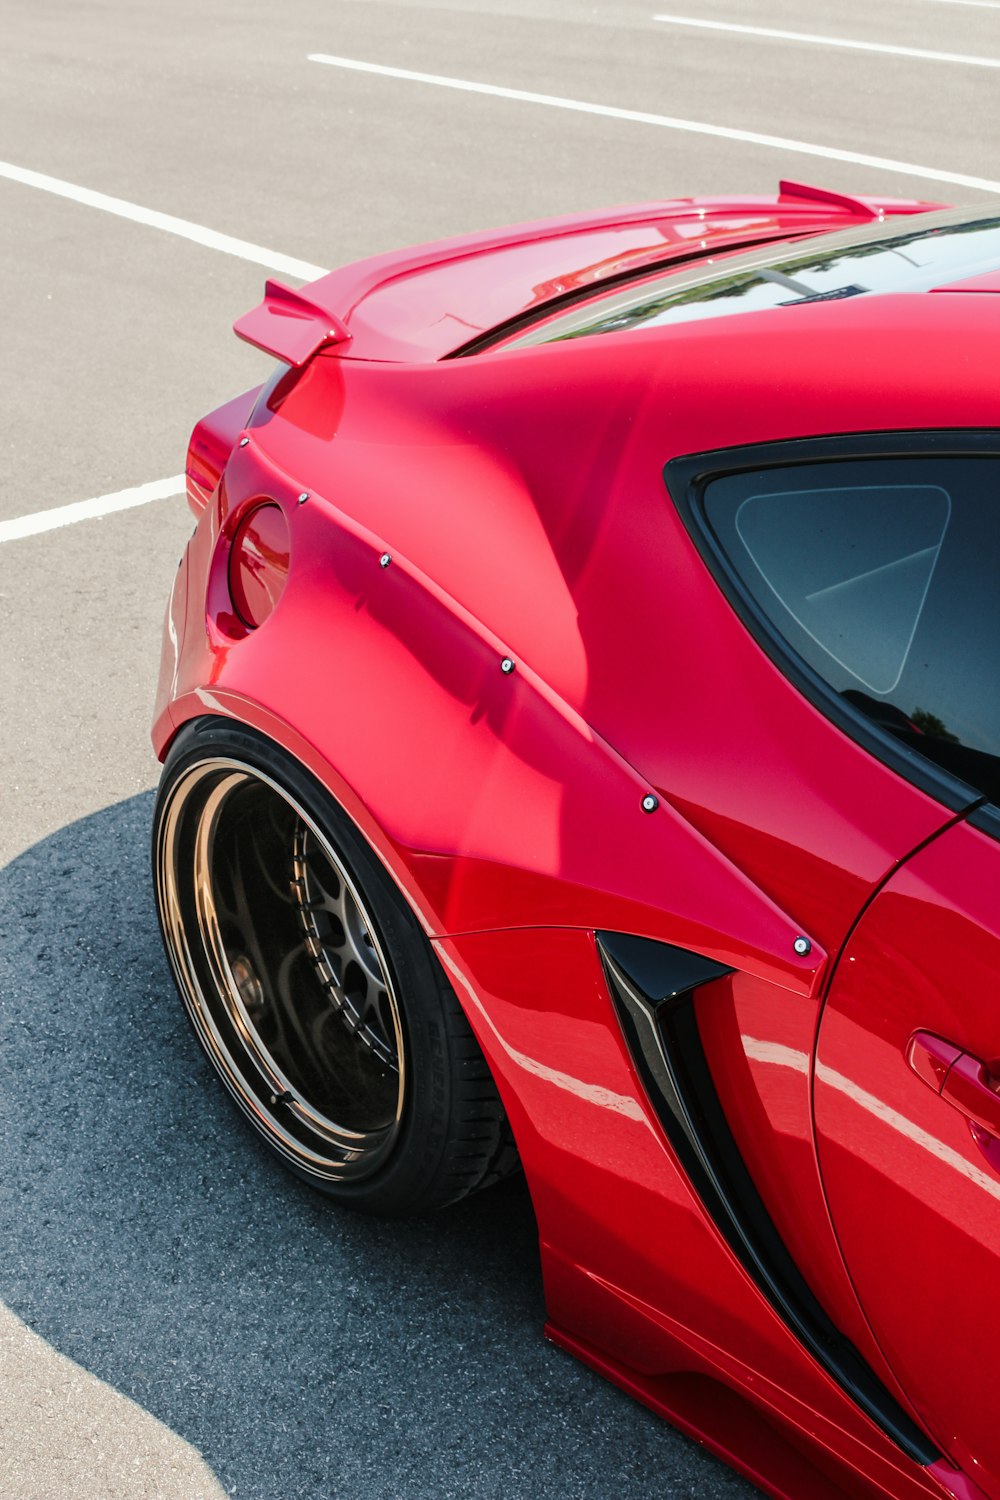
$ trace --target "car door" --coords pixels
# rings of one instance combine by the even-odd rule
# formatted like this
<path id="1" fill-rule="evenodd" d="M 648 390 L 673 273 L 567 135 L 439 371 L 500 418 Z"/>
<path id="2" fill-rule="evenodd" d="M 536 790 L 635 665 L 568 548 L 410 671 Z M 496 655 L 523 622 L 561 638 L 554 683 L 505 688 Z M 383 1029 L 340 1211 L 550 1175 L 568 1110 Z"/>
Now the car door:
<path id="1" fill-rule="evenodd" d="M 866 453 L 855 439 L 818 451 L 822 461 L 736 471 L 708 482 L 698 500 L 705 553 L 745 620 L 789 677 L 852 737 L 942 803 L 943 823 L 888 870 L 854 921 L 828 987 L 812 1057 L 813 1111 L 818 1163 L 835 1234 L 865 1318 L 884 1359 L 925 1430 L 986 1494 L 1000 1498 L 1000 1427 L 994 1377 L 993 1296 L 1000 1281 L 1000 734 L 996 665 L 1000 652 L 1000 468 L 993 434 L 871 435 Z M 810 1059 L 770 1045 L 766 1051 L 776 1071 Z"/>
<path id="2" fill-rule="evenodd" d="M 822 1017 L 815 1066 L 815 1122 L 820 1165 L 834 1225 L 862 1308 L 892 1370 L 938 1444 L 990 1495 L 1000 1495 L 1000 1430 L 996 1389 L 996 1298 L 1000 1277 L 1000 845 L 986 820 L 980 828 L 963 821 L 933 840 L 889 880 L 861 918 L 840 960 Z"/>

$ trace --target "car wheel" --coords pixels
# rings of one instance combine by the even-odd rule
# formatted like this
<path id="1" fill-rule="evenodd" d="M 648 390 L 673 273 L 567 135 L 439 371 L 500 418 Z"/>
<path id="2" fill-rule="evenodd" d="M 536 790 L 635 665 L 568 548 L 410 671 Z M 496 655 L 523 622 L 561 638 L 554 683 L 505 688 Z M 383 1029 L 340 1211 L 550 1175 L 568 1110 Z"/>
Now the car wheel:
<path id="1" fill-rule="evenodd" d="M 173 973 L 198 1039 L 236 1102 L 270 1148 L 296 1173 L 327 1194 L 363 1210 L 396 1214 L 434 1209 L 507 1174 L 518 1165 L 512 1137 L 489 1070 L 459 1004 L 420 926 L 376 856 L 332 796 L 288 754 L 259 734 L 229 721 L 208 718 L 185 728 L 174 742 L 164 767 L 154 814 L 153 867 L 161 928 Z"/>

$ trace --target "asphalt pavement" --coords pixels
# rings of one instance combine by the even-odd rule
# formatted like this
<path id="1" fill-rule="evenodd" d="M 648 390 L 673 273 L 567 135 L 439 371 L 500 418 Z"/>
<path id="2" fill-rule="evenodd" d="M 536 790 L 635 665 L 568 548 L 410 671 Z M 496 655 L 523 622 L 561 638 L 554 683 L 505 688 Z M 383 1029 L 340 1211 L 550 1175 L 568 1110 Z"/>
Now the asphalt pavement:
<path id="1" fill-rule="evenodd" d="M 251 0 L 102 0 L 2 0 L 0 17 L 0 267 L 3 295 L 0 557 L 0 1496 L 5 1500 L 219 1500 L 419 1500 L 423 1497 L 704 1500 L 755 1493 L 730 1471 L 541 1338 L 543 1311 L 532 1207 L 519 1181 L 416 1224 L 379 1223 L 331 1209 L 275 1166 L 236 1117 L 188 1033 L 160 950 L 146 865 L 155 765 L 147 736 L 164 600 L 192 519 L 179 496 L 17 537 L 4 523 L 180 474 L 196 417 L 268 374 L 268 362 L 231 336 L 231 321 L 258 301 L 270 256 L 323 268 L 417 240 L 576 209 L 687 194 L 773 192 L 781 176 L 844 190 L 973 203 L 1000 194 L 995 145 L 1000 113 L 1000 0 L 841 0 L 709 0 L 684 5 L 494 0 L 300 0 L 286 8 Z M 376 72 L 310 62 L 313 53 L 371 65 Z M 848 40 L 850 48 L 759 31 Z"/>

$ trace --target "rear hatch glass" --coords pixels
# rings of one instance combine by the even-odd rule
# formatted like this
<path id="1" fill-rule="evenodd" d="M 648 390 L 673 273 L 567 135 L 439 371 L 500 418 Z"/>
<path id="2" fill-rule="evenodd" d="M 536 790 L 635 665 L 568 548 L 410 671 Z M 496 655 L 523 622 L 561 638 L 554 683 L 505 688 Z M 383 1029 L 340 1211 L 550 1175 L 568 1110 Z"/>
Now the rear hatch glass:
<path id="1" fill-rule="evenodd" d="M 1000 209 L 968 209 L 922 214 L 904 230 L 881 223 L 823 235 L 794 245 L 784 242 L 652 276 L 553 313 L 502 341 L 504 348 L 516 348 L 638 328 L 649 328 L 770 308 L 865 295 L 925 291 L 989 271 L 1000 265 Z"/>

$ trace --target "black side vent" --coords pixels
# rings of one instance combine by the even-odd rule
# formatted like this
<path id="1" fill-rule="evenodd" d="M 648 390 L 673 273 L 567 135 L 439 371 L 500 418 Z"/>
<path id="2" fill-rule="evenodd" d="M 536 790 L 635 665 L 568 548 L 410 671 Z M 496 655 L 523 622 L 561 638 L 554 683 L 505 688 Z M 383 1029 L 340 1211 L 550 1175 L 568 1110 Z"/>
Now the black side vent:
<path id="1" fill-rule="evenodd" d="M 942 1455 L 888 1392 L 851 1342 L 836 1328 L 801 1275 L 761 1200 L 726 1120 L 701 1042 L 695 1011 L 697 989 L 732 970 L 687 950 L 623 934 L 596 932 L 598 948 L 623 1033 L 650 1100 L 693 1189 L 748 1274 L 791 1331 L 858 1406 L 912 1459 L 924 1466 L 936 1462 Z"/>

